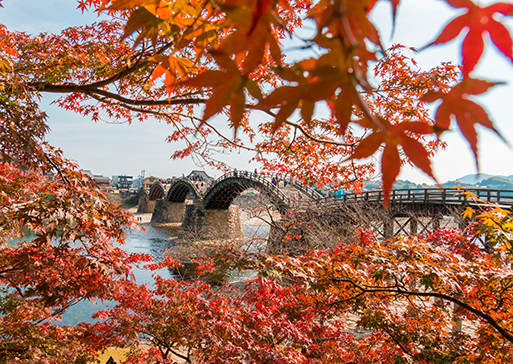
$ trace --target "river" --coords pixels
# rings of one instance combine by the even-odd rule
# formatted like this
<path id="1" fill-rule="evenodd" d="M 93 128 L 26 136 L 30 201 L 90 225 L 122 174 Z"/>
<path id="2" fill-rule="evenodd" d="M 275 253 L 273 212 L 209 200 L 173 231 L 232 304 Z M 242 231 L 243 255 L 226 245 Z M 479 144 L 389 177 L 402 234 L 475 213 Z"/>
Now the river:
<path id="1" fill-rule="evenodd" d="M 177 237 L 177 234 L 166 229 L 158 228 L 154 227 L 148 223 L 143 224 L 145 231 L 140 230 L 129 233 L 126 237 L 125 244 L 121 247 L 129 253 L 143 253 L 152 255 L 156 259 L 162 256 L 162 250 L 173 246 L 172 240 Z M 69 308 L 62 317 L 62 321 L 57 322 L 57 324 L 64 325 L 75 325 L 80 322 L 93 322 L 91 315 L 97 311 L 106 308 L 113 303 L 96 301 L 96 303 L 85 301 L 77 304 Z M 155 272 L 145 269 L 140 269 L 134 268 L 134 273 L 137 283 L 142 284 L 153 282 L 152 274 Z M 264 236 L 269 230 L 269 226 L 244 225 L 243 230 L 244 234 L 249 237 L 253 236 L 257 233 Z M 172 273 L 168 270 L 162 270 L 157 273 L 163 277 L 168 278 L 172 278 Z"/>

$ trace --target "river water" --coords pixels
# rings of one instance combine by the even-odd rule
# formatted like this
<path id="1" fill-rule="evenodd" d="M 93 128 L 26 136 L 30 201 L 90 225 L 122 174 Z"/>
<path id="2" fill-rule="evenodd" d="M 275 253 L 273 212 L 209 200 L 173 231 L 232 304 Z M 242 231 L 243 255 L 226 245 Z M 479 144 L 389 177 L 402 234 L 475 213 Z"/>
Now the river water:
<path id="1" fill-rule="evenodd" d="M 140 230 L 132 232 L 126 235 L 125 245 L 120 246 L 129 253 L 143 253 L 152 255 L 156 261 L 163 255 L 162 251 L 173 246 L 173 240 L 177 237 L 177 233 L 161 228 L 156 228 L 149 224 L 143 224 L 145 231 Z M 85 301 L 77 304 L 69 308 L 62 317 L 62 321 L 57 322 L 57 324 L 64 325 L 75 325 L 80 322 L 94 322 L 91 317 L 93 313 L 113 305 L 111 302 L 103 302 L 97 301 L 96 303 Z M 140 269 L 134 268 L 134 275 L 138 284 L 151 284 L 153 281 L 152 274 L 155 272 L 145 269 Z M 247 225 L 243 227 L 243 232 L 246 237 L 251 237 L 257 234 L 264 237 L 269 231 L 269 226 L 259 226 Z M 163 269 L 157 273 L 164 278 L 172 278 L 173 274 L 168 270 Z"/>

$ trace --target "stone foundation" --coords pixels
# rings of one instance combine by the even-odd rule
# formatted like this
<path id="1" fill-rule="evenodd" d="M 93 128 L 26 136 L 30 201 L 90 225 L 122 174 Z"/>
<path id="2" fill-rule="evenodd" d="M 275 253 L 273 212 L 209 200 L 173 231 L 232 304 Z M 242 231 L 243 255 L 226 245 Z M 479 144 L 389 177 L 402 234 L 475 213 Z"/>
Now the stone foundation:
<path id="1" fill-rule="evenodd" d="M 151 223 L 182 223 L 186 210 L 187 203 L 172 203 L 163 199 L 158 200 L 150 202 L 155 202 L 155 206 L 151 220 Z"/>
<path id="2" fill-rule="evenodd" d="M 156 200 L 150 201 L 148 195 L 145 196 L 140 196 L 138 202 L 138 208 L 137 213 L 152 213 L 154 212 L 155 204 Z"/>
<path id="3" fill-rule="evenodd" d="M 201 202 L 186 206 L 185 215 L 181 226 L 185 233 L 196 234 L 199 239 L 229 239 L 238 238 L 243 237 L 239 206 L 231 205 L 228 210 L 206 210 Z"/>

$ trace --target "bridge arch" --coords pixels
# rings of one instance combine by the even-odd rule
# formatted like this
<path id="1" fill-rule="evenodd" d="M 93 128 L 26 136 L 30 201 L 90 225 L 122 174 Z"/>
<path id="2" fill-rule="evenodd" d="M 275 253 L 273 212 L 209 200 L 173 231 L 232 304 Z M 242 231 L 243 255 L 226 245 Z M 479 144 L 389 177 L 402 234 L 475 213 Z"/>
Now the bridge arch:
<path id="1" fill-rule="evenodd" d="M 282 191 L 262 176 L 246 171 L 234 171 L 226 174 L 214 181 L 203 197 L 204 201 L 205 209 L 210 210 L 227 210 L 236 197 L 249 188 L 253 188 L 270 197 L 280 211 L 286 211 L 289 207 L 289 199 Z"/>
<path id="2" fill-rule="evenodd" d="M 150 201 L 154 201 L 165 197 L 165 191 L 164 187 L 161 183 L 157 181 L 151 187 L 148 194 L 148 197 Z"/>
<path id="3" fill-rule="evenodd" d="M 200 198 L 202 196 L 200 192 L 196 186 L 192 181 L 187 178 L 179 178 L 174 181 L 169 190 L 167 196 L 167 200 L 172 203 L 184 203 L 188 195 L 192 194 L 193 199 Z"/>

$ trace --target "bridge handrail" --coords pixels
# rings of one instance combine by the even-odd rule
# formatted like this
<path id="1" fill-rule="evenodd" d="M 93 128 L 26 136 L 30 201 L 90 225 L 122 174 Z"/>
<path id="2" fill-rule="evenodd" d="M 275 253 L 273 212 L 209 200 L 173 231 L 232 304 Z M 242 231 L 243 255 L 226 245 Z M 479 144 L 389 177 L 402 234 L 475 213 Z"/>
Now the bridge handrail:
<path id="1" fill-rule="evenodd" d="M 195 182 L 187 177 L 177 177 L 170 186 L 169 190 L 168 191 L 168 195 L 171 190 L 172 186 L 181 181 L 191 186 L 194 190 L 197 196 L 201 198 L 203 197 L 203 195 L 196 185 Z"/>
<path id="2" fill-rule="evenodd" d="M 314 199 L 319 199 L 324 198 L 324 196 L 312 187 L 306 186 L 302 184 L 297 180 L 293 179 L 295 180 L 292 180 L 292 184 L 301 191 L 308 195 L 309 196 Z"/>
<path id="3" fill-rule="evenodd" d="M 418 203 L 443 204 L 456 204 L 473 203 L 473 197 L 467 197 L 466 192 L 472 193 L 476 199 L 489 203 L 493 203 L 508 206 L 513 206 L 513 190 L 469 188 L 465 189 L 444 188 L 440 189 L 436 188 L 417 188 L 413 189 L 396 189 L 391 191 L 389 199 L 389 203 Z M 260 174 L 243 170 L 228 172 L 211 182 L 205 192 L 203 193 L 197 188 L 193 181 L 185 177 L 177 178 L 170 186 L 179 181 L 183 181 L 193 188 L 198 197 L 205 198 L 209 192 L 221 182 L 229 178 L 246 178 L 259 183 L 266 187 L 267 191 L 273 196 L 287 206 L 291 206 L 291 199 L 275 185 L 269 181 L 269 175 Z M 306 202 L 313 203 L 320 207 L 327 207 L 348 202 L 372 202 L 376 203 L 384 201 L 384 191 L 380 190 L 371 190 L 358 193 L 348 192 L 341 196 L 319 197 Z M 295 186 L 297 181 L 293 180 Z"/>
<path id="4" fill-rule="evenodd" d="M 286 184 L 290 184 L 294 186 L 302 192 L 313 199 L 320 199 L 326 197 L 320 193 L 315 189 L 309 186 L 303 184 L 299 181 L 296 179 L 289 179 Z M 268 177 L 266 176 L 271 177 L 280 178 L 277 173 L 267 173 L 263 176 Z M 283 181 L 286 181 L 286 178 L 283 178 Z"/>
<path id="5" fill-rule="evenodd" d="M 286 194 L 282 192 L 279 188 L 267 180 L 264 175 L 260 175 L 250 171 L 237 171 L 239 170 L 225 173 L 214 181 L 212 183 L 209 189 L 205 192 L 204 196 L 206 196 L 210 191 L 213 188 L 220 182 L 226 179 L 236 177 L 245 177 L 250 179 L 254 181 L 262 183 L 270 192 L 275 194 L 277 198 L 284 202 L 285 204 L 290 206 L 290 200 Z"/>
<path id="6" fill-rule="evenodd" d="M 439 189 L 435 188 L 424 188 L 420 189 L 396 189 L 391 191 L 389 201 L 390 203 L 405 202 L 424 202 L 444 204 L 451 204 L 468 202 L 472 202 L 473 198 L 467 196 L 464 192 L 469 192 L 473 194 L 476 199 L 489 203 L 513 206 L 513 191 L 509 190 L 471 188 L 463 190 L 448 188 Z M 349 192 L 342 196 L 324 198 L 317 201 L 320 205 L 331 205 L 335 203 L 368 201 L 369 202 L 384 202 L 384 192 L 381 190 L 373 190 L 371 191 L 364 191 L 359 193 Z"/>

